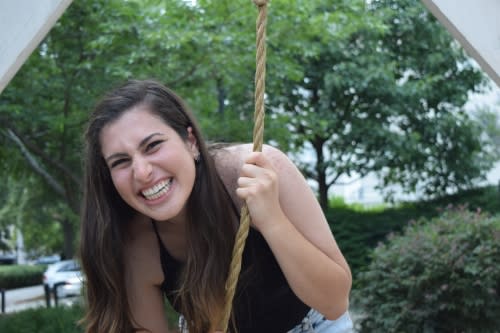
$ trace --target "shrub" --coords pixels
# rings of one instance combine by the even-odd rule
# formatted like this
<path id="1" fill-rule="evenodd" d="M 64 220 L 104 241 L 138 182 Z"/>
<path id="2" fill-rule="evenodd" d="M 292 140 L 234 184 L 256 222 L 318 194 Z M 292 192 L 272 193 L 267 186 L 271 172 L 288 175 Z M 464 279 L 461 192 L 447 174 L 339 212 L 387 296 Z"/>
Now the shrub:
<path id="1" fill-rule="evenodd" d="M 354 287 L 357 288 L 357 273 L 366 269 L 371 260 L 370 254 L 378 243 L 386 239 L 387 235 L 393 232 L 399 232 L 412 220 L 423 218 L 429 219 L 440 215 L 444 208 L 450 205 L 457 206 L 463 205 L 473 212 L 479 209 L 495 214 L 500 213 L 500 194 L 497 187 L 493 186 L 468 190 L 427 201 L 402 203 L 396 206 L 388 207 L 381 206 L 377 207 L 363 207 L 359 205 L 346 204 L 342 198 L 334 197 L 330 202 L 331 206 L 325 213 L 337 241 L 352 270 L 354 278 Z"/>
<path id="2" fill-rule="evenodd" d="M 410 220 L 418 218 L 421 214 L 433 212 L 432 210 L 421 212 L 417 211 L 413 206 L 407 205 L 395 208 L 391 208 L 381 211 L 374 211 L 370 210 L 362 211 L 357 211 L 347 207 L 343 208 L 339 207 L 327 210 L 325 214 L 341 250 L 346 258 L 354 275 L 366 268 L 371 260 L 370 254 L 373 249 L 378 243 L 386 238 L 389 233 L 402 230 L 407 225 Z"/>
<path id="3" fill-rule="evenodd" d="M 498 262 L 500 255 L 500 216 L 490 217 L 485 214 L 475 213 L 463 209 L 445 212 L 440 216 L 429 221 L 423 219 L 409 225 L 403 235 L 397 236 L 392 235 L 386 244 L 381 244 L 375 249 L 372 260 L 367 270 L 359 275 L 361 288 L 353 291 L 353 303 L 363 315 L 359 322 L 361 332 L 500 332 L 500 266 Z"/>
<path id="4" fill-rule="evenodd" d="M 83 328 L 78 326 L 77 321 L 82 317 L 82 309 L 78 306 L 67 307 L 62 306 L 55 308 L 44 308 L 30 309 L 10 314 L 0 316 L 0 332 L 5 333 L 54 333 L 58 332 L 65 333 L 79 333 L 83 332 Z"/>
<path id="5" fill-rule="evenodd" d="M 80 333 L 84 332 L 84 326 L 77 323 L 83 318 L 84 311 L 80 302 L 70 306 L 62 306 L 50 308 L 40 307 L 41 308 L 29 309 L 4 315 L 0 315 L 0 333 Z M 177 327 L 178 319 L 178 315 L 173 311 L 171 307 L 166 305 L 166 316 L 169 323 L 170 327 Z"/>
<path id="6" fill-rule="evenodd" d="M 0 266 L 0 289 L 9 289 L 20 288 L 29 286 L 38 285 L 42 284 L 43 280 L 43 274 L 46 268 L 45 265 L 36 266 L 28 265 L 16 265 L 12 266 Z"/>

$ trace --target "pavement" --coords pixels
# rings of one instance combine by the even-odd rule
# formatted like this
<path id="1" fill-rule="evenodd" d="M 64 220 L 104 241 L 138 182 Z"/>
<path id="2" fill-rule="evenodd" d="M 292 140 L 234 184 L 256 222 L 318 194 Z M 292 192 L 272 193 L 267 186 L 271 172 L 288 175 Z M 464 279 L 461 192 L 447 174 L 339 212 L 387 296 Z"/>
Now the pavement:
<path id="1" fill-rule="evenodd" d="M 5 308 L 5 313 L 12 313 L 32 308 L 47 307 L 43 285 L 39 285 L 31 287 L 9 290 L 5 292 L 5 299 L 6 303 Z M 71 305 L 81 300 L 81 297 L 67 297 L 59 300 L 59 305 Z M 359 312 L 352 309 L 350 309 L 350 316 L 355 324 L 362 316 Z M 51 306 L 54 307 L 54 300 L 52 297 L 51 302 Z M 356 327 L 353 332 L 357 332 Z M 0 304 L 1 306 L 1 299 Z"/>
<path id="2" fill-rule="evenodd" d="M 5 313 L 11 313 L 31 308 L 47 307 L 43 285 L 37 285 L 37 286 L 8 290 L 5 293 Z M 69 298 L 60 299 L 58 303 L 65 305 L 70 305 L 78 301 L 80 297 L 67 297 Z M 51 306 L 54 306 L 54 300 L 52 297 L 51 302 Z M 0 304 L 1 306 L 1 299 Z"/>

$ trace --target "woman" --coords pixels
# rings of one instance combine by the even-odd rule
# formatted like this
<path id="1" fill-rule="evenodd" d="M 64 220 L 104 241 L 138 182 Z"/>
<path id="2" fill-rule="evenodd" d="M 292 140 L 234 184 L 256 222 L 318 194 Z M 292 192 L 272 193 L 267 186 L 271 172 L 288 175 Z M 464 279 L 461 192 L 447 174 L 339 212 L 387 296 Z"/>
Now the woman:
<path id="1" fill-rule="evenodd" d="M 86 142 L 84 200 L 82 216 L 80 256 L 87 283 L 86 294 L 87 310 L 84 320 L 88 333 L 149 332 L 158 333 L 169 332 L 164 310 L 164 295 L 180 314 L 183 327 L 193 333 L 205 333 L 217 331 L 221 316 L 225 284 L 241 206 L 246 201 L 252 220 L 252 224 L 244 251 L 242 269 L 235 297 L 230 327 L 232 332 L 295 332 L 310 332 L 307 327 L 316 327 L 317 332 L 348 332 L 351 324 L 347 311 L 351 279 L 350 270 L 333 237 L 321 209 L 303 177 L 283 153 L 266 145 L 261 153 L 252 153 L 250 145 L 221 146 L 208 148 L 191 113 L 174 93 L 155 81 L 131 81 L 104 96 L 91 116 L 85 135 Z"/>

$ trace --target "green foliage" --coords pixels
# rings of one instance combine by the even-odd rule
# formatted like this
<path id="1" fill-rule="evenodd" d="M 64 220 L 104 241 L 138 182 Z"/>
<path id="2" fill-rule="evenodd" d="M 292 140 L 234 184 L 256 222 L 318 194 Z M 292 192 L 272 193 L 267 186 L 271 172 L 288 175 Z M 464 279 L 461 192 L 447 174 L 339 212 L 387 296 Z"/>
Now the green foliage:
<path id="1" fill-rule="evenodd" d="M 459 192 L 455 194 L 445 196 L 432 200 L 419 203 L 416 207 L 420 210 L 424 210 L 429 207 L 434 207 L 441 210 L 446 207 L 451 206 L 463 206 L 472 211 L 484 211 L 493 214 L 500 214 L 500 188 L 496 186 L 488 186 L 486 187 L 476 188 Z"/>
<path id="2" fill-rule="evenodd" d="M 462 209 L 446 211 L 441 216 L 431 219 L 422 219 L 409 225 L 401 236 L 390 235 L 387 243 L 379 245 L 374 251 L 373 259 L 367 271 L 360 275 L 361 287 L 354 291 L 354 302 L 363 314 L 360 324 L 363 332 L 499 332 L 500 322 L 500 267 L 497 262 L 500 257 L 500 216 L 491 216 Z"/>
<path id="3" fill-rule="evenodd" d="M 479 127 L 462 109 L 470 91 L 480 90 L 483 82 L 482 74 L 473 67 L 464 52 L 420 2 L 412 0 L 380 0 L 376 1 L 335 1 L 333 5 L 322 7 L 322 0 L 310 5 L 308 18 L 292 22 L 310 33 L 294 35 L 294 42 L 306 46 L 292 55 L 300 65 L 300 75 L 283 77 L 279 82 L 281 89 L 279 94 L 270 94 L 271 108 L 285 118 L 290 133 L 285 143 L 289 150 L 313 151 L 316 158 L 300 165 L 307 176 L 317 181 L 321 205 L 326 208 L 328 189 L 344 175 L 365 175 L 369 172 L 378 172 L 384 185 L 399 184 L 409 193 L 422 188 L 430 198 L 441 195 L 447 191 L 470 188 L 491 167 L 492 157 L 487 149 Z M 284 45 L 276 51 L 282 59 L 287 57 L 288 45 Z M 286 37 L 269 42 L 287 44 Z M 317 26 L 324 27 L 316 36 Z"/>
<path id="4" fill-rule="evenodd" d="M 348 205 L 339 199 L 334 200 L 335 204 L 325 211 L 326 216 L 337 241 L 353 272 L 355 288 L 358 284 L 357 275 L 367 268 L 371 260 L 371 252 L 379 243 L 384 241 L 389 233 L 400 232 L 410 221 L 425 218 L 432 218 L 437 216 L 448 206 L 463 206 L 472 211 L 480 210 L 494 214 L 500 214 L 500 194 L 495 186 L 469 190 L 427 201 L 400 204 L 400 205 L 383 209 L 362 209 L 357 205 Z"/>
<path id="5" fill-rule="evenodd" d="M 291 7 L 289 0 L 274 0 L 269 4 L 268 39 L 266 141 L 289 152 L 314 151 L 317 159 L 310 163 L 298 162 L 308 178 L 318 181 L 321 203 L 326 208 L 328 188 L 342 176 L 379 171 L 387 184 L 400 183 L 410 192 L 420 185 L 434 197 L 445 190 L 470 187 L 492 163 L 478 127 L 461 110 L 469 92 L 478 90 L 482 81 L 481 73 L 472 66 L 462 50 L 418 1 L 381 0 L 368 2 L 361 0 L 326 0 L 300 1 Z M 177 0 L 155 1 L 75 0 L 0 96 L 0 177 L 17 183 L 6 195 L 9 205 L 0 207 L 0 225 L 17 219 L 16 225 L 33 236 L 43 227 L 65 236 L 52 237 L 48 248 L 63 247 L 58 250 L 70 258 L 74 249 L 81 194 L 81 136 L 86 118 L 99 96 L 124 79 L 154 77 L 167 84 L 185 98 L 199 119 L 209 141 L 251 141 L 255 58 L 255 21 L 257 10 L 249 0 L 200 0 L 195 3 Z M 37 248 L 36 237 L 28 236 L 27 243 Z"/>
<path id="6" fill-rule="evenodd" d="M 101 75 L 107 62 L 98 58 L 95 50 L 89 43 L 100 35 L 99 31 L 90 27 L 96 28 L 101 20 L 95 14 L 97 2 L 93 1 L 74 2 L 31 56 L 2 94 L 0 102 L 0 117 L 2 124 L 0 139 L 0 154 L 7 156 L 5 167 L 0 171 L 2 178 L 17 182 L 18 192 L 9 193 L 8 196 L 21 198 L 20 205 L 12 208 L 12 215 L 16 216 L 18 221 L 11 221 L 24 231 L 33 221 L 40 222 L 38 226 L 55 222 L 60 224 L 60 230 L 74 230 L 58 237 L 59 252 L 64 252 L 67 257 L 72 257 L 74 246 L 74 231 L 75 217 L 80 207 L 81 141 L 82 125 L 88 111 L 104 87 L 109 87 L 112 75 Z"/>
<path id="7" fill-rule="evenodd" d="M 25 287 L 30 286 L 38 285 L 42 284 L 43 278 L 43 274 L 46 269 L 45 265 L 34 266 L 30 265 L 12 265 L 7 266 L 0 266 L 0 289 L 12 289 Z"/>
<path id="8" fill-rule="evenodd" d="M 83 310 L 81 306 L 77 304 L 72 306 L 62 306 L 55 308 L 44 308 L 30 309 L 18 312 L 0 316 L 0 332 L 5 333 L 80 333 L 84 332 L 83 327 L 77 323 L 83 318 Z M 169 307 L 167 307 L 167 317 L 170 327 L 177 327 L 178 317 L 176 313 Z"/>
<path id="9" fill-rule="evenodd" d="M 81 333 L 85 331 L 76 324 L 82 318 L 82 312 L 81 307 L 77 306 L 68 307 L 62 306 L 64 307 L 50 308 L 44 308 L 30 309 L 6 315 L 0 316 L 0 332 L 5 333 L 54 333 L 58 332 L 63 333 Z"/>
<path id="10" fill-rule="evenodd" d="M 477 108 L 474 112 L 474 116 L 477 120 L 482 130 L 482 134 L 488 137 L 488 141 L 490 145 L 487 148 L 491 150 L 491 154 L 497 158 L 495 159 L 500 159 L 500 111 L 500 100 L 496 102 L 496 106 L 482 106 Z"/>
<path id="11" fill-rule="evenodd" d="M 81 140 L 85 119 L 100 95 L 113 86 L 129 78 L 156 78 L 179 92 L 193 108 L 211 140 L 238 141 L 249 141 L 251 137 L 252 90 L 253 76 L 254 12 L 246 10 L 254 6 L 250 3 L 234 3 L 230 1 L 199 1 L 199 7 L 190 6 L 185 1 L 113 1 L 89 0 L 72 4 L 24 65 L 1 95 L 0 102 L 0 173 L 3 179 L 9 178 L 16 182 L 20 191 L 7 194 L 10 203 L 21 197 L 25 213 L 19 214 L 20 206 L 10 205 L 4 215 L 15 216 L 19 223 L 7 217 L 1 222 L 23 224 L 23 230 L 38 229 L 26 215 L 33 217 L 42 212 L 40 227 L 45 223 L 58 222 L 60 235 L 49 247 L 60 246 L 59 251 L 71 258 L 75 243 L 77 215 L 80 207 L 81 187 Z"/>
<path id="12" fill-rule="evenodd" d="M 329 199 L 329 207 L 336 209 L 343 208 L 347 208 L 354 211 L 365 212 L 378 212 L 383 211 L 391 207 L 388 203 L 382 203 L 374 205 L 365 205 L 361 203 L 349 203 L 351 204 L 346 203 L 343 197 L 338 196 L 334 196 Z"/>
<path id="13" fill-rule="evenodd" d="M 336 240 L 351 268 L 354 279 L 354 285 L 357 286 L 357 274 L 369 264 L 370 260 L 370 254 L 373 249 L 379 242 L 383 241 L 388 234 L 392 232 L 399 231 L 411 220 L 419 217 L 424 214 L 437 214 L 432 209 L 420 211 L 411 205 L 402 205 L 395 208 L 389 208 L 382 211 L 353 209 L 349 206 L 341 207 L 333 207 L 325 212 Z"/>
<path id="14" fill-rule="evenodd" d="M 38 178 L 30 175 L 22 179 L 17 180 L 12 176 L 6 178 L 4 182 L 0 183 L 0 223 L 0 227 L 13 226 L 22 232 L 25 251 L 33 255 L 41 255 L 55 253 L 59 253 L 63 247 L 63 235 L 61 231 L 61 220 L 67 219 L 76 225 L 77 217 L 69 211 L 68 207 L 58 200 L 52 202 L 45 197 L 43 186 Z"/>

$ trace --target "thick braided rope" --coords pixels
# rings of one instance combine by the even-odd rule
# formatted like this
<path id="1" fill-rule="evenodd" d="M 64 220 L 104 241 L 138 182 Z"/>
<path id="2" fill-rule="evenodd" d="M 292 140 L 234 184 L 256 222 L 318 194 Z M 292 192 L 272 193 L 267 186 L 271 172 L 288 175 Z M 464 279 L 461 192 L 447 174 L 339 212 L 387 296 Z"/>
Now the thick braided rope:
<path id="1" fill-rule="evenodd" d="M 262 151 L 265 113 L 264 106 L 266 50 L 265 40 L 266 36 L 267 10 L 267 4 L 268 0 L 253 0 L 259 11 L 256 26 L 256 63 L 255 86 L 255 106 L 254 119 L 253 142 L 253 151 Z M 225 304 L 221 326 L 223 332 L 227 332 L 228 325 L 231 313 L 232 304 L 241 268 L 241 263 L 242 255 L 249 230 L 250 222 L 250 217 L 246 204 L 242 207 L 241 214 L 240 225 L 237 233 L 232 255 L 232 259 L 226 284 L 226 293 Z"/>

